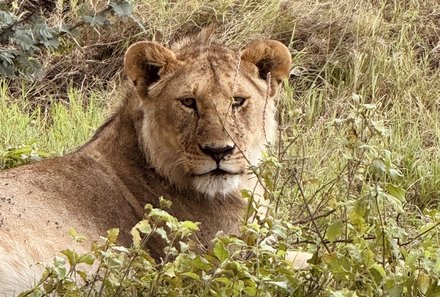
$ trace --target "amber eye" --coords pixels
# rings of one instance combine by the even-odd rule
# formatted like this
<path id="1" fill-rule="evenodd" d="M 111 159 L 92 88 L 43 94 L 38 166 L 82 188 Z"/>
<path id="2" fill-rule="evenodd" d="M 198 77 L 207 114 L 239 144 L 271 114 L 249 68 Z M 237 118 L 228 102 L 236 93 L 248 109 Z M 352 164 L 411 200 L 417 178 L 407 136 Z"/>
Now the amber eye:
<path id="1" fill-rule="evenodd" d="M 187 97 L 183 97 L 185 98 L 181 98 L 178 100 L 182 103 L 181 104 L 188 108 L 190 108 L 194 110 L 197 110 L 197 107 L 195 98 Z"/>
<path id="2" fill-rule="evenodd" d="M 232 107 L 235 108 L 241 107 L 245 103 L 247 99 L 243 97 L 240 97 L 236 96 L 238 97 L 233 97 L 232 103 Z"/>

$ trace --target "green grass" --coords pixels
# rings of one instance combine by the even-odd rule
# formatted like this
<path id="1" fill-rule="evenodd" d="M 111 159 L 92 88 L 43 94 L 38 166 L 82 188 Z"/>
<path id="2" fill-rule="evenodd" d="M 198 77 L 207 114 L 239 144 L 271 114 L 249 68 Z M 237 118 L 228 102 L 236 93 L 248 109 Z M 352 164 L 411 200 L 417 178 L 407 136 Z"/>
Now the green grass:
<path id="1" fill-rule="evenodd" d="M 12 99 L 8 93 L 8 85 L 4 80 L 0 85 L 0 141 L 0 168 L 21 164 L 36 159 L 50 155 L 62 155 L 81 145 L 90 138 L 96 128 L 101 124 L 105 117 L 105 109 L 106 103 L 101 95 L 92 92 L 87 97 L 78 90 L 71 89 L 68 93 L 68 102 L 54 100 L 48 100 L 48 104 L 43 106 L 31 107 L 31 101 L 25 97 Z"/>

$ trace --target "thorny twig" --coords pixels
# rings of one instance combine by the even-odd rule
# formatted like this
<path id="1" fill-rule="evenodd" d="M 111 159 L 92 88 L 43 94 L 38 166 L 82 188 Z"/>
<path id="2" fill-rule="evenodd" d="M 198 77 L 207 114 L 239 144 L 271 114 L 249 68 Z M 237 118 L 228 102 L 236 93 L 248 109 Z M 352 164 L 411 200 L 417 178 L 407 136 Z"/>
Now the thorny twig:
<path id="1" fill-rule="evenodd" d="M 316 215 L 302 219 L 292 222 L 292 224 L 296 225 L 308 223 L 314 220 L 329 216 L 335 212 L 336 212 L 336 209 L 332 209 L 324 213 L 317 215 Z"/>
<path id="2" fill-rule="evenodd" d="M 440 225 L 440 222 L 437 222 L 436 224 L 424 231 L 420 233 L 411 239 L 403 243 L 399 244 L 399 246 L 405 246 L 410 244 L 419 238 L 436 228 L 436 227 Z"/>
<path id="3" fill-rule="evenodd" d="M 299 190 L 301 196 L 303 200 L 304 205 L 308 213 L 312 223 L 317 233 L 317 234 L 328 253 L 332 253 L 331 252 L 329 248 L 326 243 L 324 238 L 320 231 L 318 226 L 315 220 L 314 221 L 313 213 L 309 206 L 306 198 L 301 185 L 298 179 L 296 174 L 293 174 L 293 178 L 294 178 Z"/>

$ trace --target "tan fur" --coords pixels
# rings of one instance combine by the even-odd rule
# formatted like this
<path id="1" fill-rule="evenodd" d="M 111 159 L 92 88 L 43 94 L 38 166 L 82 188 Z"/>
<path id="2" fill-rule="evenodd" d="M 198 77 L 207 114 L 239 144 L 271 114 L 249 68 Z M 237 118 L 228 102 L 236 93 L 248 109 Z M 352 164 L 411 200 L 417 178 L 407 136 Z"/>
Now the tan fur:
<path id="1" fill-rule="evenodd" d="M 116 227 L 120 228 L 120 243 L 130 244 L 129 232 L 135 223 L 142 218 L 144 204 L 149 203 L 157 206 L 159 197 L 163 196 L 173 202 L 171 213 L 181 220 L 201 221 L 200 241 L 207 246 L 219 230 L 229 233 L 237 233 L 242 221 L 242 214 L 245 203 L 239 194 L 239 189 L 249 184 L 248 166 L 257 164 L 262 150 L 274 136 L 276 125 L 274 118 L 275 107 L 273 95 L 280 81 L 288 75 L 291 61 L 287 48 L 277 41 L 258 41 L 240 52 L 235 52 L 213 42 L 213 36 L 202 35 L 198 38 L 187 39 L 173 47 L 173 51 L 153 42 L 141 42 L 130 46 L 125 57 L 125 71 L 135 87 L 129 91 L 117 112 L 102 126 L 88 143 L 71 154 L 0 172 L 0 295 L 11 296 L 20 289 L 26 289 L 36 281 L 35 262 L 49 262 L 58 251 L 73 246 L 66 232 L 71 226 L 89 239 L 76 249 L 84 249 L 107 230 Z M 203 148 L 234 147 L 218 164 Z M 153 256 L 159 258 L 161 254 L 161 243 L 151 241 L 148 246 Z M 183 105 L 183 98 L 195 98 L 196 109 Z M 242 106 L 233 105 L 233 96 L 247 98 Z M 212 173 L 218 167 L 223 170 Z M 271 88 L 266 87 L 268 78 Z"/>

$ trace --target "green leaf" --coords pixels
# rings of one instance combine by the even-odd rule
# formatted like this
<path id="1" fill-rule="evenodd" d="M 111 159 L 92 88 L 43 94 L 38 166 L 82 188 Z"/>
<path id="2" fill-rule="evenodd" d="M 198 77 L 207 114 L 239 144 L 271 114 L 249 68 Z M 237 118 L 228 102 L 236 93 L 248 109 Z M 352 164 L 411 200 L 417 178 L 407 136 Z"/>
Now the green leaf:
<path id="1" fill-rule="evenodd" d="M 14 41 L 25 51 L 29 52 L 33 52 L 38 51 L 38 47 L 35 46 L 31 31 L 27 30 L 25 31 L 17 31 L 15 35 L 15 39 Z"/>
<path id="2" fill-rule="evenodd" d="M 344 224 L 340 219 L 332 224 L 327 228 L 327 232 L 326 235 L 327 239 L 331 242 L 335 241 L 342 233 L 344 229 Z"/>
<path id="3" fill-rule="evenodd" d="M 142 240 L 140 233 L 136 227 L 133 227 L 130 233 L 131 233 L 133 244 L 135 248 L 139 248 L 141 244 Z"/>
<path id="4" fill-rule="evenodd" d="M 386 188 L 388 193 L 398 199 L 399 201 L 404 202 L 405 200 L 405 196 L 406 192 L 401 186 L 397 186 L 392 184 L 387 184 Z"/>
<path id="5" fill-rule="evenodd" d="M 163 270 L 162 273 L 167 276 L 173 278 L 176 276 L 175 267 L 175 266 L 170 263 L 170 265 L 166 265 Z"/>
<path id="6" fill-rule="evenodd" d="M 248 296 L 256 296 L 257 292 L 256 284 L 252 282 L 250 286 L 246 286 L 243 290 L 247 297 Z"/>
<path id="7" fill-rule="evenodd" d="M 214 246 L 213 251 L 214 256 L 221 262 L 224 262 L 229 256 L 229 252 L 225 247 L 223 242 L 219 241 L 217 241 Z"/>
<path id="8" fill-rule="evenodd" d="M 170 209 L 172 205 L 172 201 L 166 199 L 162 197 L 161 198 L 160 196 L 159 201 L 160 208 L 165 209 Z"/>
<path id="9" fill-rule="evenodd" d="M 288 282 L 282 281 L 270 281 L 266 283 L 274 285 L 285 290 L 287 290 L 289 287 L 287 283 Z"/>
<path id="10" fill-rule="evenodd" d="M 145 234 L 149 234 L 152 230 L 152 228 L 148 220 L 143 220 L 136 224 L 136 228 L 142 233 Z"/>
<path id="11" fill-rule="evenodd" d="M 390 170 L 389 168 L 389 173 L 390 177 L 394 180 L 398 180 L 402 178 L 403 176 L 403 175 L 400 170 L 391 168 Z"/>
<path id="12" fill-rule="evenodd" d="M 168 243 L 169 241 L 168 235 L 164 228 L 160 227 L 158 228 L 157 228 L 155 232 L 163 239 Z"/>
<path id="13" fill-rule="evenodd" d="M 199 231 L 199 226 L 198 228 L 199 223 L 197 223 L 190 221 L 185 221 L 183 222 L 182 223 L 182 227 L 183 227 L 192 231 Z"/>
<path id="14" fill-rule="evenodd" d="M 115 246 L 113 247 L 112 248 L 112 249 L 122 253 L 124 253 L 128 254 L 130 252 L 128 248 L 121 246 Z"/>
<path id="15" fill-rule="evenodd" d="M 194 280 L 200 280 L 200 276 L 197 274 L 193 272 L 185 272 L 181 274 L 184 276 L 186 276 Z"/>
<path id="16" fill-rule="evenodd" d="M 386 273 L 382 265 L 375 263 L 369 268 L 370 272 L 374 278 L 376 283 L 378 284 L 381 283 L 381 282 L 386 275 Z"/>
<path id="17" fill-rule="evenodd" d="M 403 213 L 403 204 L 401 200 L 392 195 L 385 193 L 381 192 L 383 193 L 380 193 L 380 197 L 382 197 L 397 211 L 401 213 Z"/>
<path id="18" fill-rule="evenodd" d="M 201 270 L 208 271 L 212 266 L 206 259 L 199 256 L 197 256 L 189 262 L 190 267 L 194 268 L 197 270 Z"/>
<path id="19" fill-rule="evenodd" d="M 0 25 L 0 29 L 2 29 L 8 27 L 12 24 L 13 24 L 16 19 L 16 17 L 11 13 L 7 11 L 0 10 L 0 21 L 1 19 Z"/>
<path id="20" fill-rule="evenodd" d="M 45 40 L 41 42 L 46 48 L 53 50 L 57 49 L 60 45 L 60 44 L 57 38 L 51 38 L 46 40 Z"/>
<path id="21" fill-rule="evenodd" d="M 177 222 L 177 219 L 169 214 L 169 213 L 161 209 L 153 208 L 150 211 L 149 216 L 160 221 L 166 222 L 170 222 L 174 223 Z"/>
<path id="22" fill-rule="evenodd" d="M 107 237 L 106 237 L 109 242 L 111 243 L 115 243 L 118 237 L 119 233 L 119 229 L 118 228 L 114 228 L 107 231 Z"/>
<path id="23" fill-rule="evenodd" d="M 68 231 L 69 236 L 74 239 L 78 236 L 76 229 L 72 228 L 71 227 Z"/>
<path id="24" fill-rule="evenodd" d="M 430 284 L 431 280 L 429 276 L 422 272 L 418 274 L 417 281 L 417 286 L 419 290 L 422 294 L 426 296 L 428 289 L 430 286 Z M 440 296 L 438 295 L 433 295 L 436 296 Z"/>
<path id="25" fill-rule="evenodd" d="M 375 159 L 372 165 L 374 173 L 380 176 L 381 175 L 385 173 L 387 169 L 384 163 L 381 159 Z"/>
<path id="26" fill-rule="evenodd" d="M 112 0 L 114 1 L 110 1 L 109 6 L 112 7 L 112 8 L 116 15 L 122 17 L 127 16 L 131 16 L 132 14 L 132 8 L 129 2 L 127 1 L 116 1 Z"/>
<path id="27" fill-rule="evenodd" d="M 438 283 L 436 282 L 432 283 L 431 284 L 429 287 L 428 291 L 427 291 L 425 296 L 428 297 L 436 297 L 440 296 L 440 287 Z"/>
<path id="28" fill-rule="evenodd" d="M 90 265 L 92 265 L 94 263 L 95 259 L 93 255 L 89 254 L 86 254 L 82 256 L 78 259 L 78 263 L 84 263 Z"/>
<path id="29" fill-rule="evenodd" d="M 229 285 L 231 283 L 231 279 L 227 277 L 219 277 L 215 279 L 215 282 L 219 282 L 225 285 Z"/>
<path id="30" fill-rule="evenodd" d="M 84 271 L 77 270 L 76 273 L 79 274 L 82 280 L 82 281 L 86 281 L 87 279 L 87 273 Z"/>
<path id="31" fill-rule="evenodd" d="M 54 260 L 54 271 L 58 279 L 60 279 L 60 280 L 65 278 L 67 270 L 65 266 L 65 261 L 62 257 L 56 256 Z"/>
<path id="32" fill-rule="evenodd" d="M 70 228 L 68 231 L 69 236 L 74 239 L 75 242 L 83 242 L 85 239 L 85 237 L 81 235 L 80 236 L 74 228 Z"/>
<path id="33" fill-rule="evenodd" d="M 330 297 L 356 297 L 358 296 L 355 291 L 351 291 L 345 288 L 341 290 L 334 291 L 330 289 Z"/>
<path id="34" fill-rule="evenodd" d="M 11 66 L 13 65 L 7 65 L 4 60 L 1 64 L 0 62 L 0 77 L 14 78 L 15 76 L 15 72 L 13 67 Z M 0 55 L 0 60 L 2 60 L 2 58 Z"/>
<path id="35" fill-rule="evenodd" d="M 67 249 L 60 252 L 68 258 L 68 261 L 71 266 L 72 266 L 76 264 L 79 258 L 79 255 L 73 250 Z"/>

